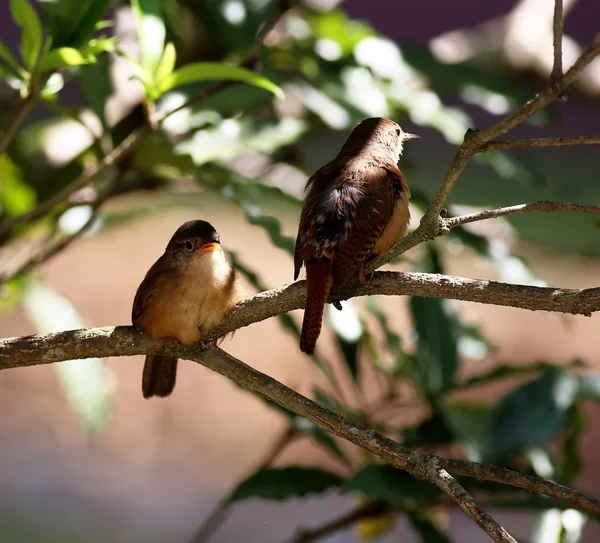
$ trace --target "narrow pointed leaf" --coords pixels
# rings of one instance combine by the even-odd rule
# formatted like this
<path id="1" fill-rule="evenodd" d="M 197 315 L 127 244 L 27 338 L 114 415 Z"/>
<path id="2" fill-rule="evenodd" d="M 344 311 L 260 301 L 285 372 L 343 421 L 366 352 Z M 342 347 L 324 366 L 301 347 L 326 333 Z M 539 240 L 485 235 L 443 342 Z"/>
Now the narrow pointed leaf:
<path id="1" fill-rule="evenodd" d="M 160 95 L 174 88 L 184 85 L 197 82 L 214 80 L 229 81 L 236 81 L 256 86 L 264 89 L 272 93 L 279 98 L 283 98 L 283 90 L 266 78 L 247 69 L 222 63 L 202 62 L 188 64 L 176 70 L 169 76 L 161 80 L 157 85 L 156 90 Z"/>
<path id="2" fill-rule="evenodd" d="M 291 466 L 283 468 L 268 468 L 260 470 L 239 484 L 228 499 L 229 503 L 252 498 L 259 498 L 280 501 L 295 497 L 304 497 L 322 493 L 332 488 L 336 488 L 343 484 L 344 479 L 336 474 L 319 469 Z"/>
<path id="3" fill-rule="evenodd" d="M 138 38 L 140 46 L 142 64 L 147 73 L 154 76 L 163 56 L 164 43 L 165 37 L 165 28 L 159 1 L 157 0 L 132 0 L 132 7 L 136 18 L 138 31 Z"/>
<path id="4" fill-rule="evenodd" d="M 20 72 L 21 68 L 7 46 L 4 42 L 0 41 L 0 58 L 4 60 L 9 67 L 13 69 L 18 73 Z"/>
<path id="5" fill-rule="evenodd" d="M 166 46 L 159 64 L 156 70 L 155 76 L 155 80 L 158 85 L 160 84 L 160 81 L 170 76 L 174 69 L 176 62 L 176 50 L 174 44 L 170 41 Z"/>
<path id="6" fill-rule="evenodd" d="M 34 68 L 42 47 L 43 37 L 42 27 L 40 19 L 37 13 L 28 0 L 11 0 L 10 5 L 11 14 L 15 22 L 21 27 L 22 31 L 20 47 L 20 51 L 24 65 L 30 71 Z"/>
<path id="7" fill-rule="evenodd" d="M 54 49 L 42 57 L 38 66 L 38 70 L 41 72 L 51 71 L 66 67 L 86 64 L 95 59 L 92 58 L 86 58 L 76 49 L 68 47 L 61 47 L 63 48 Z"/>

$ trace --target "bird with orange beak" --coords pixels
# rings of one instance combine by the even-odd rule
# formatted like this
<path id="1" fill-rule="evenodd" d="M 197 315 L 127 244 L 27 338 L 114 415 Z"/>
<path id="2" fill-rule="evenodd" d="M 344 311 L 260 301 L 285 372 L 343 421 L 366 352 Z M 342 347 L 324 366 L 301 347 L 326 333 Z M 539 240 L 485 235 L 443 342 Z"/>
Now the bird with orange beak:
<path id="1" fill-rule="evenodd" d="M 153 340 L 173 338 L 179 343 L 187 345 L 200 341 L 208 332 L 219 324 L 245 296 L 235 269 L 226 259 L 220 243 L 220 236 L 210 223 L 200 220 L 185 222 L 174 234 L 168 244 L 164 253 L 149 270 L 136 292 L 132 312 L 132 323 Z M 177 366 L 177 358 L 163 355 L 148 355 L 145 360 L 142 382 L 142 391 L 145 398 L 154 396 L 165 397 L 171 394 L 175 386 Z"/>

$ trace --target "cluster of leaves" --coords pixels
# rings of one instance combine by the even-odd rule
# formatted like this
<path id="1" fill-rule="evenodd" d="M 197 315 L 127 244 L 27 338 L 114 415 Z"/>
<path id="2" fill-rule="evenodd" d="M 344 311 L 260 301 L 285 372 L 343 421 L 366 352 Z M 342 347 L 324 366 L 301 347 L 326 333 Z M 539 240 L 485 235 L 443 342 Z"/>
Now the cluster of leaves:
<path id="1" fill-rule="evenodd" d="M 11 14 L 22 33 L 17 54 L 0 41 L 0 77 L 19 93 L 20 104 L 42 104 L 51 116 L 22 125 L 1 155 L 0 220 L 20 216 L 77 181 L 86 164 L 99 162 L 137 128 L 162 120 L 122 163 L 111 165 L 90 184 L 96 192 L 116 178 L 123 180 L 111 198 L 142 188 L 157 191 L 156 204 L 109 213 L 77 200 L 61 202 L 32 225 L 0 234 L 0 244 L 7 245 L 78 233 L 91 215 L 95 233 L 171 206 L 203 204 L 193 193 L 178 193 L 180 179 L 192 177 L 201 189 L 239 209 L 249 224 L 266 231 L 274 246 L 291 254 L 294 241 L 283 234 L 279 218 L 288 212 L 298 215 L 300 202 L 289 185 L 281 189 L 265 182 L 262 175 L 281 165 L 303 178 L 331 157 L 343 134 L 365 116 L 408 116 L 413 123 L 439 133 L 449 144 L 458 144 L 473 123 L 465 111 L 467 104 L 497 114 L 499 102 L 508 110 L 531 95 L 529 90 L 470 64 L 443 65 L 424 48 L 401 47 L 378 34 L 369 24 L 348 18 L 342 10 L 315 11 L 299 4 L 289 10 L 259 56 L 262 75 L 237 65 L 253 47 L 262 24 L 281 8 L 279 0 L 190 2 L 182 0 L 132 0 L 129 6 L 114 8 L 133 10 L 140 54 L 132 54 L 119 41 L 109 0 L 66 0 L 36 4 L 26 0 L 10 0 Z M 541 362 L 524 366 L 501 365 L 470 378 L 459 373 L 461 360 L 486 358 L 490 348 L 477 329 L 460 321 L 451 304 L 438 299 L 410 299 L 414 345 L 408 350 L 375 296 L 362 305 L 346 303 L 342 312 L 327 312 L 354 397 L 346 398 L 332 361 L 317 355 L 312 358 L 323 376 L 323 386 L 314 389 L 315 400 L 343 414 L 365 422 L 414 448 L 461 451 L 470 459 L 508 464 L 569 484 L 581 468 L 576 452 L 584 421 L 580 400 L 599 397 L 600 386 L 594 373 L 581 373 L 581 364 L 560 369 Z M 360 526 L 362 536 L 375 536 L 391 528 L 398 514 L 406 515 L 423 541 L 449 541 L 435 514 L 442 498 L 436 489 L 353 451 L 304 419 L 283 411 L 295 433 L 306 434 L 341 464 L 338 472 L 294 466 L 282 468 L 263 467 L 232 491 L 228 503 L 254 498 L 283 500 L 323 493 L 331 489 L 358 496 L 359 503 L 380 505 Z M 102 430 L 110 404 L 111 377 L 100 359 L 56 365 L 68 399 L 91 435 Z M 38 279 L 16 277 L 2 285 L 3 305 L 21 302 L 39 332 L 78 327 L 84 323 L 71 303 Z M 500 245 L 458 227 L 448 236 L 453 252 L 459 246 L 493 262 L 502 278 L 524 283 L 537 281 L 525 264 Z M 58 167 L 44 152 L 56 129 L 72 123 L 84 124 L 83 113 L 94 116 L 101 131 Z M 540 176 L 530 164 L 508 152 L 495 151 L 476 157 L 489 172 L 533 190 L 540 187 Z M 108 74 L 116 59 L 128 61 L 141 98 L 140 106 L 112 125 L 106 112 L 109 99 L 127 92 L 124 81 L 113 83 Z M 498 508 L 551 510 L 561 506 L 492 485 L 478 485 L 482 502 Z M 495 405 L 459 400 L 456 393 L 515 378 L 521 380 Z M 423 272 L 442 273 L 446 253 L 431 247 L 414 266 Z M 406 402 L 426 415 L 414 428 L 390 422 L 406 406 Z M 252 176 L 235 165 L 235 159 L 250 152 L 268 165 Z M 170 116 L 171 112 L 208 89 L 216 80 L 237 82 Z M 250 264 L 231 254 L 235 266 L 260 290 L 267 288 Z M 413 205 L 424 210 L 433 179 L 413 188 Z M 381 395 L 372 402 L 365 401 L 365 382 L 375 375 Z M 278 319 L 287 332 L 299 337 L 298 324 L 287 314 Z M 313 136 L 325 130 L 340 132 L 315 147 Z M 563 541 L 570 527 L 560 523 L 559 533 L 538 541 Z M 77 90 L 82 102 L 75 108 L 62 87 Z M 6 125 L 16 116 L 0 105 Z M 405 161 L 405 169 L 414 171 L 418 165 Z M 561 446 L 550 450 L 552 439 Z"/>

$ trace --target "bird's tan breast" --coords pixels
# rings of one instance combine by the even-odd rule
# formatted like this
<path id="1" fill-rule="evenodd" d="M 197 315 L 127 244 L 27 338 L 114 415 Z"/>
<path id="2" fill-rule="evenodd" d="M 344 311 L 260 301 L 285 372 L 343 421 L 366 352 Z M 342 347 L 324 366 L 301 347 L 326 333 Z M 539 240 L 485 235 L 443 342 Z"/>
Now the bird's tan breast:
<path id="1" fill-rule="evenodd" d="M 208 331 L 218 325 L 237 303 L 244 298 L 244 293 L 232 267 L 225 259 L 222 251 L 213 251 L 212 253 L 200 256 L 184 265 L 175 276 L 166 281 L 157 281 L 152 297 L 137 322 L 144 332 L 154 339 L 174 337 L 183 344 L 190 344 L 200 341 Z"/>

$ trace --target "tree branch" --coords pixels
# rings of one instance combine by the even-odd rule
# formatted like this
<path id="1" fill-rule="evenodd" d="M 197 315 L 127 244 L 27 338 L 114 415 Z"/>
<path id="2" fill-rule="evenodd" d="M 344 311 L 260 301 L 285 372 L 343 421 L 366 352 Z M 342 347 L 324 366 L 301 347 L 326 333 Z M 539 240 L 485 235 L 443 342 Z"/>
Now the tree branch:
<path id="1" fill-rule="evenodd" d="M 563 75 L 562 60 L 562 49 L 563 27 L 563 0 L 555 0 L 554 6 L 553 23 L 553 66 L 550 78 L 552 81 L 556 81 Z"/>
<path id="2" fill-rule="evenodd" d="M 500 543 L 517 543 L 515 539 L 481 506 L 477 504 L 471 495 L 444 469 L 440 467 L 436 459 L 432 459 L 427 463 L 423 463 L 419 468 L 424 470 L 427 479 L 452 498 L 455 503 L 485 531 L 493 541 Z"/>
<path id="3" fill-rule="evenodd" d="M 594 136 L 583 136 L 567 137 L 545 138 L 515 139 L 517 140 L 495 140 L 487 142 L 483 146 L 483 151 L 499 149 L 522 148 L 545 147 L 567 146 L 574 145 L 591 145 L 600 144 L 600 135 Z"/>
<path id="4" fill-rule="evenodd" d="M 555 483 L 499 467 L 479 464 L 463 460 L 450 459 L 414 451 L 372 430 L 331 411 L 240 361 L 218 348 L 207 348 L 202 345 L 186 347 L 167 342 L 163 344 L 154 342 L 130 326 L 86 329 L 0 340 L 0 369 L 44 364 L 73 359 L 160 353 L 197 362 L 230 379 L 239 386 L 266 398 L 312 422 L 324 430 L 349 441 L 389 463 L 418 477 L 422 477 L 433 464 L 455 474 L 503 483 L 556 498 L 570 505 L 594 514 L 600 514 L 600 500 Z"/>
<path id="5" fill-rule="evenodd" d="M 551 212 L 577 212 L 593 214 L 600 214 L 600 207 L 586 205 L 584 204 L 553 202 L 548 201 L 540 201 L 532 203 L 523 204 L 488 210 L 483 210 L 478 212 L 450 218 L 442 219 L 445 228 L 450 229 L 460 225 L 510 215 L 538 212 L 546 213 Z"/>
<path id="6" fill-rule="evenodd" d="M 381 516 L 393 510 L 390 506 L 384 502 L 376 501 L 378 502 L 368 502 L 357 507 L 343 514 L 339 517 L 316 528 L 309 529 L 305 529 L 299 532 L 289 540 L 289 543 L 311 543 L 354 524 L 361 520 Z"/>
<path id="7" fill-rule="evenodd" d="M 16 134 L 21 125 L 30 113 L 35 103 L 37 96 L 36 94 L 30 92 L 25 98 L 20 101 L 15 114 L 10 120 L 6 128 L 7 129 L 0 134 L 0 155 L 4 152 Z"/>
<path id="8" fill-rule="evenodd" d="M 399 255 L 420 243 L 434 238 L 440 235 L 439 216 L 453 188 L 463 171 L 474 155 L 485 150 L 488 143 L 506 133 L 561 96 L 569 87 L 577 76 L 594 58 L 600 54 L 600 36 L 599 34 L 565 74 L 554 80 L 550 79 L 543 89 L 517 111 L 484 130 L 480 131 L 468 129 L 464 141 L 457 151 L 447 170 L 444 178 L 434 195 L 427 211 L 421 220 L 417 229 L 401 240 L 385 255 L 377 257 L 366 270 L 371 271 L 389 262 Z"/>

